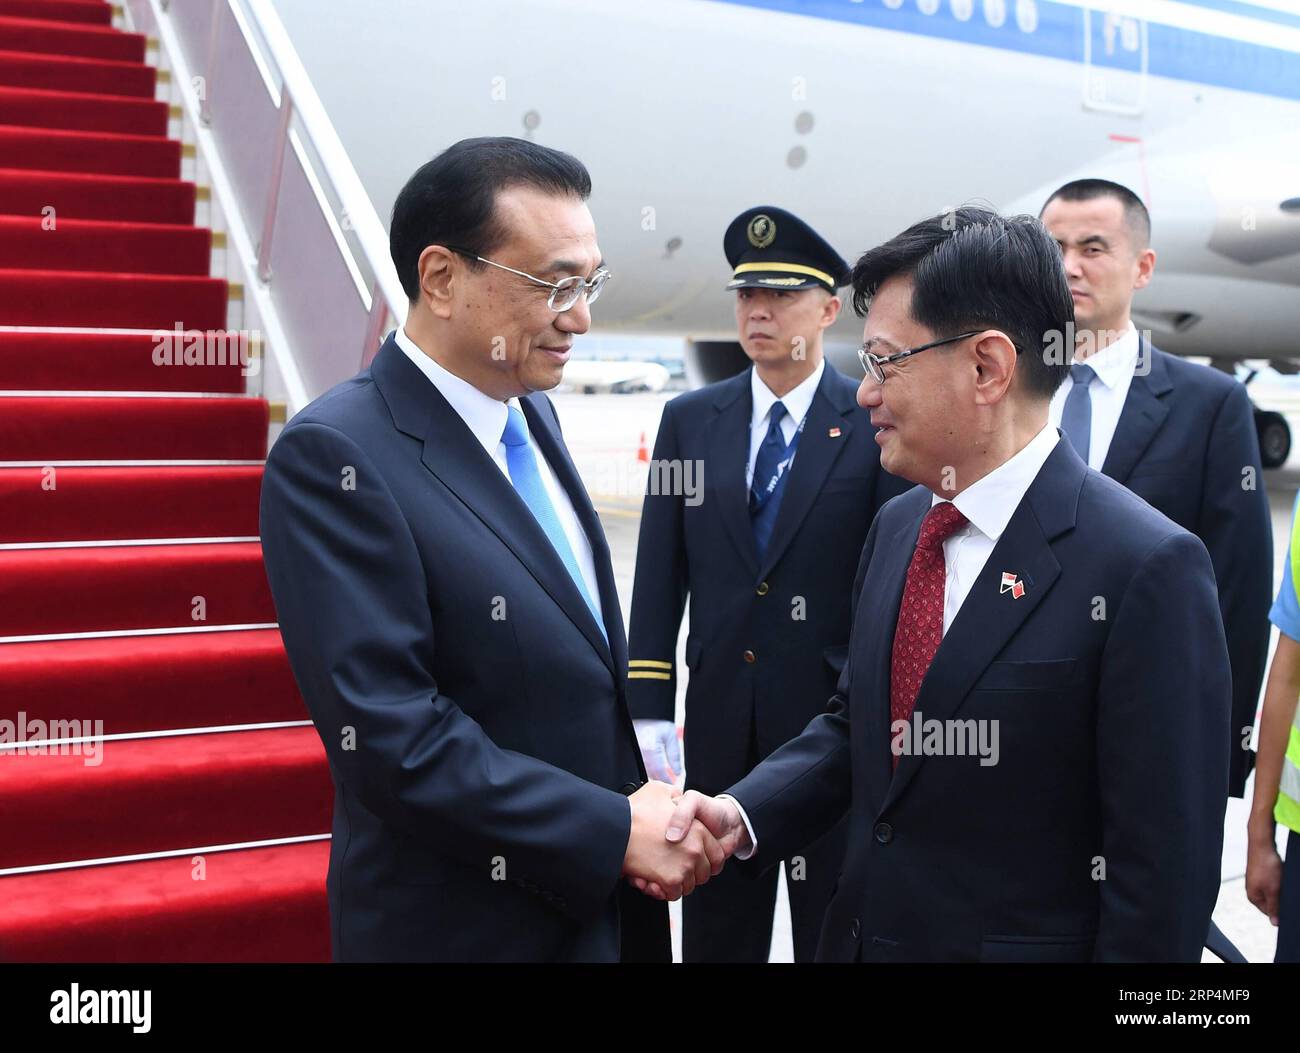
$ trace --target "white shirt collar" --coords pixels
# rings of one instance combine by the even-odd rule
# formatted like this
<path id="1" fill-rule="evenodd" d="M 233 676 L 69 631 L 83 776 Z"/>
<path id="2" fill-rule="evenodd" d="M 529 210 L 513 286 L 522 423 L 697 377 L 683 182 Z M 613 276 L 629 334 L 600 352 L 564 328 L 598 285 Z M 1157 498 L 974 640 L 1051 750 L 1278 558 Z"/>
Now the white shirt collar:
<path id="1" fill-rule="evenodd" d="M 1059 439 L 1058 430 L 1049 423 L 1016 454 L 957 495 L 952 502 L 976 529 L 994 541 L 998 540 Z M 945 499 L 936 494 L 932 497 L 932 507 Z"/>
<path id="2" fill-rule="evenodd" d="M 444 368 L 418 347 L 405 332 L 403 327 L 398 327 L 393 334 L 397 345 L 430 381 L 462 419 L 489 455 L 493 457 L 503 435 L 508 415 L 508 404 L 522 411 L 517 398 L 511 398 L 507 403 L 493 398 Z"/>
<path id="3" fill-rule="evenodd" d="M 797 424 L 805 417 L 818 388 L 825 368 L 824 357 L 807 378 L 785 395 L 779 398 L 793 421 Z M 760 424 L 766 420 L 771 407 L 779 399 L 760 378 L 756 369 L 751 367 L 751 389 L 753 405 L 753 423 Z"/>
<path id="4" fill-rule="evenodd" d="M 1080 362 L 1091 367 L 1105 386 L 1113 390 L 1135 367 L 1140 349 L 1139 334 L 1131 320 L 1127 331 L 1117 340 Z"/>

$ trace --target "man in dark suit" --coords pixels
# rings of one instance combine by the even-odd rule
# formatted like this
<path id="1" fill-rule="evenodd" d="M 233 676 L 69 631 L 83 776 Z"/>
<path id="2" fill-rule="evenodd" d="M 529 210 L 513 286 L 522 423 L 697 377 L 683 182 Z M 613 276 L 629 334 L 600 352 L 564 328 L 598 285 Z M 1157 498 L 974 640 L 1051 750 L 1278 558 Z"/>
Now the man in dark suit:
<path id="1" fill-rule="evenodd" d="M 1157 350 L 1133 325 L 1130 314 L 1133 294 L 1148 285 L 1155 265 L 1148 210 L 1130 189 L 1106 180 L 1086 179 L 1064 184 L 1046 202 L 1040 218 L 1061 247 L 1075 310 L 1076 346 L 1071 373 L 1053 398 L 1049 414 L 1089 465 L 1123 484 L 1158 510 L 1203 540 L 1214 568 L 1231 663 L 1233 690 L 1229 794 L 1240 798 L 1255 757 L 1249 745 L 1266 662 L 1272 589 L 1272 529 L 1252 407 L 1244 385 L 1224 373 Z"/>
<path id="2" fill-rule="evenodd" d="M 408 321 L 385 342 L 369 369 L 324 394 L 292 420 L 269 453 L 260 516 L 267 570 L 290 663 L 328 754 L 336 791 L 328 885 L 334 958 L 347 961 L 670 960 L 666 910 L 631 891 L 623 877 L 662 871 L 674 896 L 709 878 L 722 855 L 706 831 L 697 827 L 686 852 L 669 855 L 660 850 L 673 790 L 646 782 L 625 697 L 626 650 L 609 553 L 598 519 L 566 450 L 553 406 L 542 392 L 558 383 L 574 336 L 588 329 L 592 302 L 607 279 L 588 209 L 589 176 L 576 158 L 519 139 L 462 140 L 417 171 L 402 190 L 392 211 L 391 254 L 410 301 Z"/>
<path id="3" fill-rule="evenodd" d="M 853 572 L 876 510 L 908 484 L 883 472 L 868 415 L 854 403 L 855 383 L 823 361 L 822 336 L 841 308 L 836 289 L 847 280 L 848 266 L 829 244 L 801 219 L 777 207 L 749 208 L 730 224 L 724 237 L 740 344 L 754 364 L 738 376 L 676 398 L 663 411 L 642 515 L 630 626 L 629 698 L 651 775 L 670 781 L 681 767 L 674 724 L 677 677 L 674 660 L 685 601 L 690 596 L 685 734 L 687 784 L 705 793 L 719 793 L 794 735 L 825 706 L 845 661 Z M 753 882 L 727 872 L 683 903 L 683 961 L 766 962 L 769 954 L 778 871 L 775 867 Z M 811 960 L 845 847 L 842 824 L 785 862 L 796 960 Z M 701 493 L 659 483 L 702 478 Z"/>
<path id="4" fill-rule="evenodd" d="M 686 793 L 666 834 L 671 841 L 698 816 L 751 867 L 766 867 L 849 814 L 849 850 L 824 926 L 817 957 L 836 961 L 1196 961 L 1217 893 L 1228 759 L 1229 669 L 1211 565 L 1202 543 L 1112 480 L 1090 469 L 1048 423 L 1048 403 L 1065 370 L 1044 349 L 1067 328 L 1073 310 L 1057 247 L 1037 220 L 963 208 L 920 223 L 861 257 L 853 271 L 854 307 L 867 310 L 861 404 L 870 408 L 885 468 L 923 485 L 885 506 L 872 526 L 859 566 L 849 659 L 828 710 L 721 797 Z"/>

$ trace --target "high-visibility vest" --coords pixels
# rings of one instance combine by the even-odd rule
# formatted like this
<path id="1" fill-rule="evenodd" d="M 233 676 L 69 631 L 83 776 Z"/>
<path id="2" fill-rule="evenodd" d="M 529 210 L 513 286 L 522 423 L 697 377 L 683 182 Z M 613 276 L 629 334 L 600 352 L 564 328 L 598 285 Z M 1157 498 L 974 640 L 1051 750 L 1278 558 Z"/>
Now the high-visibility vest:
<path id="1" fill-rule="evenodd" d="M 1274 811 L 1275 820 L 1300 834 L 1300 707 L 1299 705 L 1290 732 L 1280 782 L 1279 792 Z M 1293 522 L 1290 550 L 1289 571 L 1293 588 L 1300 588 L 1300 515 Z"/>

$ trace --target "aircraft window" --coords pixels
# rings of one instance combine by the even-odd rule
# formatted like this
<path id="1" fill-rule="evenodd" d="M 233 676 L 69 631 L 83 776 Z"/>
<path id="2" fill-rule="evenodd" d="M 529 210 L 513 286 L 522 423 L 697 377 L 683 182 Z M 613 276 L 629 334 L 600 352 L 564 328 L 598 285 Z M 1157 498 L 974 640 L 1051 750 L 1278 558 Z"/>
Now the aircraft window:
<path id="1" fill-rule="evenodd" d="M 1006 18 L 1006 5 L 1005 0 L 983 0 L 983 11 L 986 22 L 991 26 L 995 28 L 1002 26 Z"/>
<path id="2" fill-rule="evenodd" d="M 1021 31 L 1027 33 L 1032 33 L 1036 30 L 1038 23 L 1038 13 L 1036 0 L 1017 0 L 1016 7 L 1016 15 L 1017 23 Z"/>
<path id="3" fill-rule="evenodd" d="M 882 0 L 885 6 L 891 9 L 898 9 L 903 5 L 903 0 Z"/>
<path id="4" fill-rule="evenodd" d="M 957 20 L 964 22 L 969 20 L 973 12 L 973 0 L 951 0 L 952 13 Z"/>
<path id="5" fill-rule="evenodd" d="M 917 7 L 922 14 L 928 15 L 932 15 L 936 13 L 940 4 L 940 0 L 917 0 Z"/>

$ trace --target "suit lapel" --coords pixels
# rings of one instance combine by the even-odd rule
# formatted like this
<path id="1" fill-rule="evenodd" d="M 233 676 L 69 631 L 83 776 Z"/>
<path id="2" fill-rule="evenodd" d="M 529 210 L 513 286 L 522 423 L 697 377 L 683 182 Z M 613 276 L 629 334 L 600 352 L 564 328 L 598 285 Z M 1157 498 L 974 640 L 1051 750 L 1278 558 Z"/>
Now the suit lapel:
<path id="1" fill-rule="evenodd" d="M 1067 441 L 1059 441 L 1023 498 L 972 587 L 945 636 L 922 683 L 914 711 L 925 721 L 953 719 L 980 676 L 1020 629 L 1048 593 L 1062 571 L 1050 543 L 1074 525 L 1079 489 L 1088 470 Z M 886 807 L 901 794 L 926 758 L 915 752 L 902 756 L 889 788 Z M 1002 573 L 1012 571 L 1027 587 L 1020 599 L 1001 589 Z"/>
<path id="2" fill-rule="evenodd" d="M 371 374 L 388 404 L 398 429 L 423 441 L 422 463 L 501 540 L 590 642 L 617 678 L 611 655 L 591 613 L 555 549 L 525 503 L 455 410 L 405 355 L 390 335 L 371 366 Z M 531 428 L 537 417 L 536 413 L 528 415 Z"/>
<path id="3" fill-rule="evenodd" d="M 752 401 L 749 370 L 722 384 L 714 402 L 718 412 L 712 419 L 706 445 L 707 453 L 706 488 L 710 489 L 725 528 L 750 573 L 757 576 L 759 565 L 749 514 L 748 491 L 745 478 L 749 452 Z M 712 487 L 707 484 L 709 477 L 714 480 Z"/>
<path id="4" fill-rule="evenodd" d="M 772 535 L 758 577 L 766 578 L 794 537 L 819 493 L 825 479 L 847 442 L 853 426 L 848 417 L 854 404 L 837 382 L 839 375 L 828 362 L 811 403 L 777 515 Z"/>
<path id="5" fill-rule="evenodd" d="M 1173 388 L 1164 360 L 1148 342 L 1142 340 L 1139 366 L 1145 360 L 1151 364 L 1147 375 L 1134 374 L 1118 423 L 1103 465 L 1103 473 L 1124 484 L 1169 413 L 1169 404 L 1164 398 Z"/>

